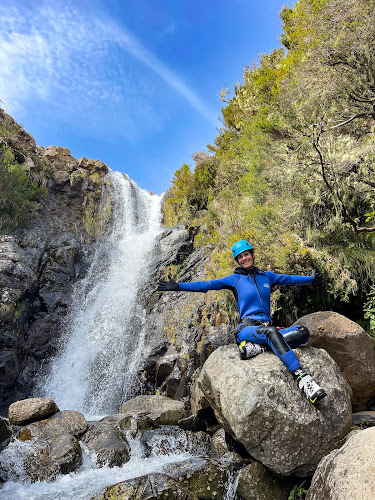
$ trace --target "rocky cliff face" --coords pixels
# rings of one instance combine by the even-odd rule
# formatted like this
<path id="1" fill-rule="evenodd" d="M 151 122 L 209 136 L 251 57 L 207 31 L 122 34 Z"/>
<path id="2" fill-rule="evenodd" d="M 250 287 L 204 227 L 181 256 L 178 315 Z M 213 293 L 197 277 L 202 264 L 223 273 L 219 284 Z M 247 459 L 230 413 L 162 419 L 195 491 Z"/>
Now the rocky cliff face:
<path id="1" fill-rule="evenodd" d="M 29 395 L 33 385 L 35 375 L 43 369 L 58 347 L 59 333 L 69 304 L 73 283 L 84 275 L 93 254 L 97 240 L 105 231 L 111 216 L 112 207 L 110 189 L 106 177 L 109 168 L 99 160 L 75 159 L 67 148 L 52 146 L 47 148 L 37 147 L 32 136 L 24 131 L 9 115 L 0 109 L 0 143 L 10 147 L 18 162 L 28 169 L 32 178 L 45 186 L 48 193 L 40 200 L 36 214 L 13 233 L 0 235 L 0 410 L 4 412 L 11 402 Z"/>

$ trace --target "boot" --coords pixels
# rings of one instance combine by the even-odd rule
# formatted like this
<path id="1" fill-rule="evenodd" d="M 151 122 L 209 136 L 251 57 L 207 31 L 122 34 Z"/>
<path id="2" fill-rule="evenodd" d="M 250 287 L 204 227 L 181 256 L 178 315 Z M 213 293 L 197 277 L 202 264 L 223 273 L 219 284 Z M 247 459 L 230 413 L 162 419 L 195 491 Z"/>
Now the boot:
<path id="1" fill-rule="evenodd" d="M 249 342 L 245 341 L 244 341 L 239 345 L 240 357 L 243 361 L 244 360 L 255 356 L 262 353 L 266 350 L 266 347 L 262 345 Z"/>
<path id="2" fill-rule="evenodd" d="M 303 371 L 302 368 L 298 368 L 293 372 L 293 376 L 297 383 L 300 389 L 305 395 L 308 400 L 313 404 L 315 404 L 326 396 L 325 391 L 314 381 L 312 377 Z"/>

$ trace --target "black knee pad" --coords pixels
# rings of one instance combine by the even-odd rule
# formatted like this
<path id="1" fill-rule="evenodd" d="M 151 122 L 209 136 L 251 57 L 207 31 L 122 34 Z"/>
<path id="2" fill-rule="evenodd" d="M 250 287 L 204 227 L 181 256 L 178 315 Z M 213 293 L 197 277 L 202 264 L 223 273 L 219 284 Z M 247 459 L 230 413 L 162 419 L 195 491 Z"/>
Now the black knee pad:
<path id="1" fill-rule="evenodd" d="M 292 347 L 296 347 L 307 342 L 309 338 L 310 334 L 308 329 L 304 326 L 300 326 L 299 328 L 293 331 L 287 333 L 283 336 L 288 345 Z"/>
<path id="2" fill-rule="evenodd" d="M 261 327 L 256 330 L 257 333 L 265 334 L 279 355 L 284 354 L 290 350 L 290 348 L 282 335 L 277 328 L 270 326 L 264 326 L 266 327 Z"/>

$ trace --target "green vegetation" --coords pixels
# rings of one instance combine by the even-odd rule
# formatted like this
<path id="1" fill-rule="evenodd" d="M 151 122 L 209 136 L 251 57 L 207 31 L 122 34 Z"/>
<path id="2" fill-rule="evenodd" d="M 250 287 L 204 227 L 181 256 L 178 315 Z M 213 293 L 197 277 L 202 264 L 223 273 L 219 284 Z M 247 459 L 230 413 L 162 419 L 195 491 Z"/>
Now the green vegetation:
<path id="1" fill-rule="evenodd" d="M 302 484 L 300 487 L 299 485 L 295 485 L 289 495 L 288 500 L 303 500 L 306 498 L 307 490 L 302 487 Z"/>
<path id="2" fill-rule="evenodd" d="M 278 320 L 288 322 L 296 320 L 296 316 L 317 310 L 331 308 L 358 320 L 363 319 L 363 303 L 367 304 L 366 319 L 373 304 L 371 292 L 375 274 L 375 128 L 375 44 L 373 37 L 375 26 L 375 0 L 300 0 L 294 8 L 284 7 L 280 14 L 284 26 L 280 39 L 284 47 L 262 56 L 259 61 L 244 69 L 242 81 L 234 84 L 232 93 L 227 88 L 220 93 L 225 106 L 222 110 L 223 126 L 214 144 L 208 146 L 208 151 L 194 154 L 195 168 L 184 165 L 176 172 L 164 210 L 165 224 L 170 225 L 183 221 L 200 228 L 194 244 L 198 247 L 214 242 L 209 269 L 212 277 L 220 277 L 234 269 L 228 248 L 238 239 L 249 239 L 256 249 L 256 259 L 260 267 L 283 273 L 308 274 L 317 266 L 324 276 L 326 286 L 318 293 L 311 294 L 306 288 L 277 290 L 273 297 L 273 307 Z"/>
<path id="3" fill-rule="evenodd" d="M 24 220 L 34 213 L 36 206 L 35 201 L 39 199 L 41 195 L 46 194 L 46 188 L 31 179 L 25 166 L 18 164 L 11 149 L 7 146 L 3 145 L 0 150 L 0 234 L 12 231 Z"/>

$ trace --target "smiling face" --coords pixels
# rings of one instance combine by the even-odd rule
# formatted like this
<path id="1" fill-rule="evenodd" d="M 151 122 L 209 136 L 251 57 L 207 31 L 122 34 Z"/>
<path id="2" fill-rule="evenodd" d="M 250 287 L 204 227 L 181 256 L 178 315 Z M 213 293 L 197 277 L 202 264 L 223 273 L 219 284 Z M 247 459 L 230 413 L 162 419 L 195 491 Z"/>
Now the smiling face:
<path id="1" fill-rule="evenodd" d="M 248 250 L 244 251 L 238 255 L 237 260 L 240 266 L 246 270 L 248 270 L 254 266 L 254 256 L 252 252 Z"/>

